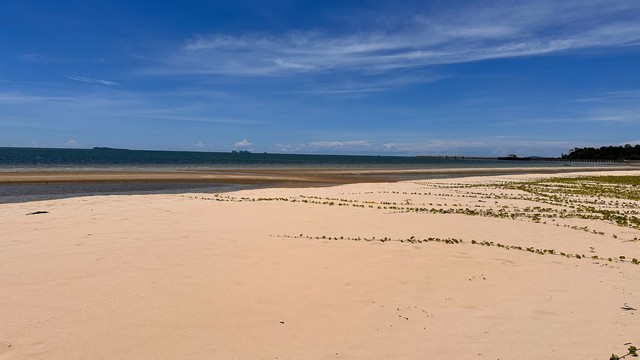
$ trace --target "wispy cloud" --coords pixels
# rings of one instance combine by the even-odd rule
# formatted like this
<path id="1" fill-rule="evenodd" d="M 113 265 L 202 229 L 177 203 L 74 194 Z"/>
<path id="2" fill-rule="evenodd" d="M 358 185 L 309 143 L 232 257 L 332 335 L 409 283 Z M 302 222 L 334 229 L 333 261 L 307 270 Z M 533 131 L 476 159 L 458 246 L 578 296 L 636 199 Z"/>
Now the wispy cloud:
<path id="1" fill-rule="evenodd" d="M 596 122 L 608 122 L 624 124 L 624 123 L 631 124 L 635 123 L 640 124 L 640 90 L 631 89 L 625 90 L 611 91 L 580 98 L 573 101 L 573 102 L 584 106 L 584 120 Z"/>
<path id="2" fill-rule="evenodd" d="M 329 84 L 331 85 L 319 84 L 315 84 L 307 89 L 284 92 L 284 94 L 309 94 L 332 95 L 348 95 L 374 93 L 407 86 L 415 84 L 424 84 L 431 83 L 450 77 L 444 74 L 426 75 L 421 75 L 417 74 L 413 76 L 406 76 L 400 75 L 392 76 L 374 77 L 370 76 L 360 80 L 342 80 L 339 85 Z"/>
<path id="3" fill-rule="evenodd" d="M 285 144 L 285 143 L 276 144 L 276 151 L 282 152 L 293 153 L 349 153 L 353 154 L 367 152 L 371 150 L 375 151 L 376 144 L 368 140 L 328 140 L 324 141 L 314 141 L 306 143 Z"/>
<path id="4" fill-rule="evenodd" d="M 624 109 L 618 108 L 601 108 L 592 110 L 592 115 L 586 118 L 587 121 L 604 122 L 620 123 L 635 124 L 633 123 L 640 125 L 640 106 L 635 106 L 637 107 Z"/>
<path id="5" fill-rule="evenodd" d="M 190 145 L 192 146 L 191 147 L 201 151 L 208 150 L 213 148 L 213 145 L 204 143 L 203 141 L 199 141 Z"/>
<path id="6" fill-rule="evenodd" d="M 318 141 L 312 142 L 306 145 L 308 147 L 317 149 L 328 148 L 340 148 L 363 147 L 369 147 L 373 145 L 370 141 L 362 140 L 358 140 L 356 141 Z"/>
<path id="7" fill-rule="evenodd" d="M 68 78 L 68 79 L 84 83 L 91 84 L 95 84 L 109 86 L 119 86 L 120 84 L 116 82 L 108 80 L 99 79 L 82 76 L 71 75 L 66 77 Z"/>
<path id="8" fill-rule="evenodd" d="M 0 93 L 0 103 L 10 103 L 8 104 L 25 103 L 32 104 L 39 103 L 62 102 L 69 102 L 77 100 L 75 97 L 55 96 L 43 96 L 26 94 L 16 93 Z"/>
<path id="9" fill-rule="evenodd" d="M 177 114 L 173 115 L 163 115 L 145 114 L 144 115 L 145 111 L 139 112 L 124 112 L 120 115 L 135 118 L 153 119 L 164 120 L 188 122 L 209 123 L 234 124 L 255 124 L 259 121 L 251 120 L 239 119 L 211 117 L 203 116 L 193 116 Z"/>
<path id="10" fill-rule="evenodd" d="M 298 31 L 282 34 L 249 34 L 233 35 L 216 33 L 200 35 L 190 39 L 176 52 L 165 57 L 166 63 L 156 70 L 164 73 L 260 76 L 282 76 L 290 74 L 335 71 L 352 71 L 379 73 L 430 65 L 460 63 L 491 59 L 544 55 L 573 50 L 607 47 L 619 47 L 640 44 L 640 23 L 636 20 L 640 12 L 640 2 L 624 1 L 583 0 L 579 1 L 500 2 L 474 7 L 459 8 L 436 15 L 428 14 L 398 19 L 408 24 L 400 31 L 375 30 L 336 35 L 317 30 Z"/>
<path id="11" fill-rule="evenodd" d="M 640 100 L 640 90 L 622 90 L 618 91 L 613 91 L 607 92 L 592 96 L 580 98 L 573 101 L 575 102 L 584 103 L 599 103 L 617 101 L 626 101 L 630 100 L 634 102 Z"/>
<path id="12" fill-rule="evenodd" d="M 576 141 L 544 140 L 530 140 L 520 137 L 510 137 L 499 136 L 495 137 L 458 139 L 454 138 L 444 138 L 436 140 L 414 141 L 380 142 L 367 140 L 347 141 L 316 141 L 307 143 L 291 144 L 276 144 L 276 150 L 283 152 L 319 153 L 372 154 L 401 155 L 409 156 L 418 155 L 468 155 L 501 156 L 513 153 L 524 155 L 558 156 L 576 145 Z"/>
<path id="13" fill-rule="evenodd" d="M 69 62 L 69 59 L 57 56 L 54 56 L 46 54 L 38 53 L 26 53 L 19 57 L 21 59 L 28 62 L 40 64 L 53 63 L 62 63 Z"/>

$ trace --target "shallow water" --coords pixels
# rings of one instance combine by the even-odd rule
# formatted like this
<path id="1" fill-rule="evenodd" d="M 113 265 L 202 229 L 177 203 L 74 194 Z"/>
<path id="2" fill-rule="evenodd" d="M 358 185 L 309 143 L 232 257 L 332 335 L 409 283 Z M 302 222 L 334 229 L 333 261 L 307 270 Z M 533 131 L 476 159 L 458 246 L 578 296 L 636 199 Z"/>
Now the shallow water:
<path id="1" fill-rule="evenodd" d="M 0 204 L 58 199 L 85 196 L 139 194 L 169 194 L 192 193 L 215 193 L 226 192 L 259 187 L 250 185 L 230 184 L 195 183 L 153 183 L 112 182 L 108 183 L 88 183 L 56 184 L 16 184 L 0 185 Z"/>

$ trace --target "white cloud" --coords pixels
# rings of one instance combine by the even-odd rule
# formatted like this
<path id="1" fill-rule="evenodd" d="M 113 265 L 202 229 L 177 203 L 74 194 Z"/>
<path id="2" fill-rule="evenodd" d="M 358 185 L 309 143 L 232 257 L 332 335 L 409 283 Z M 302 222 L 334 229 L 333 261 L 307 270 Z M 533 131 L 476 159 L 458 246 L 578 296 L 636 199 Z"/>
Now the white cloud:
<path id="1" fill-rule="evenodd" d="M 77 146 L 78 144 L 76 140 L 75 139 L 71 139 L 65 143 L 67 144 L 65 145 L 72 146 Z"/>
<path id="2" fill-rule="evenodd" d="M 251 148 L 252 144 L 247 139 L 243 139 L 241 140 L 236 142 L 234 145 L 235 148 L 241 150 L 247 150 Z"/>
<path id="3" fill-rule="evenodd" d="M 116 86 L 121 85 L 118 83 L 113 81 L 80 76 L 71 75 L 66 77 L 68 78 L 68 79 L 84 83 L 91 84 L 95 84 L 109 86 Z"/>
<path id="4" fill-rule="evenodd" d="M 542 55 L 571 50 L 605 47 L 622 47 L 640 43 L 640 3 L 633 1 L 618 1 L 614 4 L 605 0 L 548 1 L 506 3 L 498 2 L 447 9 L 437 15 L 429 14 L 397 17 L 406 23 L 402 30 L 386 31 L 380 29 L 335 35 L 319 31 L 296 31 L 280 35 L 260 34 L 244 34 L 240 35 L 218 34 L 200 35 L 188 40 L 179 52 L 166 56 L 167 62 L 161 72 L 181 74 L 276 75 L 340 70 L 378 73 L 437 64 L 461 63 L 481 60 Z"/>
<path id="5" fill-rule="evenodd" d="M 288 62 L 281 59 L 277 59 L 273 62 L 277 65 L 283 68 L 295 69 L 298 70 L 310 70 L 314 68 L 314 66 L 310 65 L 296 63 L 292 62 Z"/>

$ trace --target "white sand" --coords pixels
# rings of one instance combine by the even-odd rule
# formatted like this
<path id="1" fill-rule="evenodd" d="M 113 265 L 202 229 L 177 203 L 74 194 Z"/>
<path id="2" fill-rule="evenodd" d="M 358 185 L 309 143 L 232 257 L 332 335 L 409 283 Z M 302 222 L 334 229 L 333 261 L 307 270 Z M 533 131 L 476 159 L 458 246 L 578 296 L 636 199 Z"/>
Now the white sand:
<path id="1" fill-rule="evenodd" d="M 518 219 L 402 211 L 408 208 L 471 208 L 479 210 L 520 207 L 566 208 L 530 200 L 496 198 L 503 193 L 515 197 L 521 191 L 470 187 L 464 185 L 529 179 L 536 176 L 513 175 L 397 183 L 355 184 L 324 188 L 263 189 L 223 194 L 100 196 L 0 205 L 0 359 L 476 359 L 608 359 L 612 352 L 624 355 L 628 342 L 640 345 L 640 312 L 620 309 L 625 304 L 640 309 L 640 266 L 628 261 L 640 257 L 640 230 L 593 219 Z M 330 240 L 321 237 L 400 239 L 438 237 L 463 239 L 463 244 Z M 585 259 L 471 244 L 472 240 L 584 255 Z M 622 210 L 639 209 L 636 203 L 601 205 Z M 36 210 L 49 213 L 25 216 Z M 261 197 L 281 200 L 257 201 Z"/>

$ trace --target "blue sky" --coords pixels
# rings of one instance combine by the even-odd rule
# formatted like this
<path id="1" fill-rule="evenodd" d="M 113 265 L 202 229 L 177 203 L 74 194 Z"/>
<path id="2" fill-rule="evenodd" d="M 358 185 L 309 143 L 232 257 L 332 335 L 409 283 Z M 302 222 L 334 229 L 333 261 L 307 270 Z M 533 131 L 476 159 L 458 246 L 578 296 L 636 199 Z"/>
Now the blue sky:
<path id="1" fill-rule="evenodd" d="M 217 151 L 248 149 L 258 152 L 414 155 L 418 154 L 501 155 L 510 153 L 556 156 L 574 147 L 640 143 L 640 2 L 636 0 L 498 1 L 203 1 L 94 1 L 0 0 L 0 146 L 88 147 L 103 146 L 150 149 Z"/>

